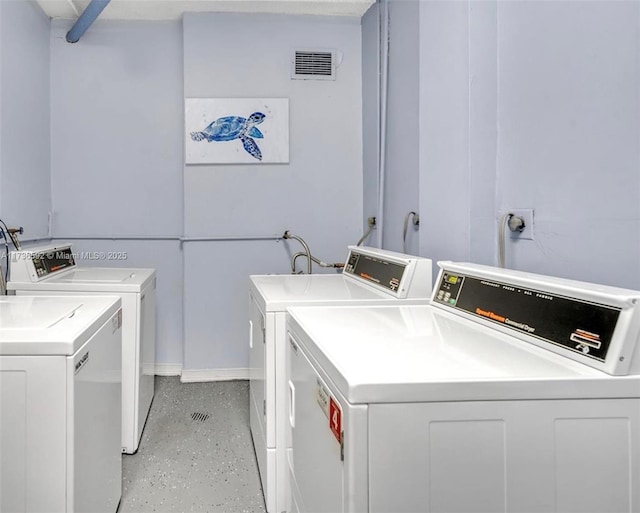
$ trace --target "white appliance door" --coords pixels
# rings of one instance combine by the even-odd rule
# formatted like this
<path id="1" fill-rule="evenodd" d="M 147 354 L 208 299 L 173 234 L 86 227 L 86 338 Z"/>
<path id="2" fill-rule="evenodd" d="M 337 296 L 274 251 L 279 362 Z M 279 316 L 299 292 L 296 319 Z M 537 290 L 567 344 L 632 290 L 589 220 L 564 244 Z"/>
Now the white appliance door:
<path id="1" fill-rule="evenodd" d="M 0 356 L 0 512 L 45 512 L 60 513 L 67 511 L 66 472 L 67 400 L 66 358 L 62 356 Z"/>
<path id="2" fill-rule="evenodd" d="M 251 295 L 249 330 L 249 356 L 250 366 L 249 371 L 250 385 L 250 424 L 263 490 L 267 490 L 266 473 L 266 429 L 265 414 L 266 384 L 265 379 L 266 343 L 264 331 L 266 319 L 255 300 Z"/>
<path id="3" fill-rule="evenodd" d="M 139 327 L 140 354 L 139 367 L 139 392 L 136 439 L 138 445 L 140 441 L 143 429 L 150 409 L 154 394 L 155 376 L 156 334 L 155 326 L 156 294 L 154 279 L 151 284 L 140 293 L 140 301 L 139 308 L 140 312 Z"/>
<path id="4" fill-rule="evenodd" d="M 371 513 L 412 513 L 416 512 L 451 513 L 470 511 L 475 513 L 510 512 L 638 512 L 640 493 L 640 402 L 636 399 L 555 399 L 518 401 L 470 401 L 382 404 L 371 405 L 369 413 L 370 481 Z"/>
<path id="5" fill-rule="evenodd" d="M 294 343 L 289 345 L 290 357 L 290 406 L 289 413 L 291 429 L 291 448 L 288 455 L 291 479 L 291 501 L 299 510 L 317 513 L 336 513 L 344 511 L 344 469 L 341 454 L 341 444 L 339 438 L 343 436 L 341 429 L 344 407 L 338 403 L 335 395 L 320 376 L 304 353 L 301 347 Z"/>
<path id="6" fill-rule="evenodd" d="M 73 394 L 68 407 L 68 419 L 73 428 L 68 430 L 67 437 L 68 452 L 67 464 L 72 477 L 67 484 L 70 511 L 111 513 L 116 511 L 121 496 L 122 458 L 121 451 L 122 343 L 122 319 L 120 310 L 96 332 L 76 354 L 67 358 L 67 370 L 68 388 Z"/>

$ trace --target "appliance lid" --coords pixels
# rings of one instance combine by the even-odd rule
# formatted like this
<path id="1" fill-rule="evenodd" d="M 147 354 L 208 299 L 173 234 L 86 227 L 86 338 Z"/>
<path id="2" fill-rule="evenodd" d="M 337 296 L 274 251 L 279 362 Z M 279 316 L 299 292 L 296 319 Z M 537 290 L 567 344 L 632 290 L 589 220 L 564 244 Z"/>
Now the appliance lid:
<path id="1" fill-rule="evenodd" d="M 77 309 L 81 308 L 82 303 L 76 300 L 71 302 L 67 301 L 53 303 L 49 301 L 43 301 L 36 296 L 19 300 L 11 301 L 4 301 L 0 302 L 0 330 L 29 330 L 34 331 L 41 330 L 45 330 L 55 325 L 63 319 L 72 316 Z"/>
<path id="2" fill-rule="evenodd" d="M 53 292 L 60 291 L 81 293 L 86 292 L 123 293 L 129 292 L 139 293 L 154 281 L 156 270 L 149 268 L 109 268 L 87 267 L 77 267 L 36 282 L 26 281 L 10 281 L 7 285 L 8 290 L 25 291 L 48 291 Z"/>
<path id="3" fill-rule="evenodd" d="M 288 306 L 308 306 L 323 305 L 328 303 L 337 304 L 348 304 L 354 302 L 365 304 L 370 303 L 397 303 L 398 299 L 374 288 L 364 285 L 340 275 L 305 275 L 254 275 L 250 277 L 250 287 L 256 299 L 264 310 L 268 312 L 285 311 Z M 408 299 L 402 300 L 406 302 L 416 301 L 423 304 L 430 302 L 428 298 L 412 300 Z"/>
<path id="4" fill-rule="evenodd" d="M 135 269 L 103 268 L 77 268 L 62 275 L 53 277 L 50 281 L 61 283 L 96 283 L 117 284 L 135 281 L 137 273 Z"/>
<path id="5" fill-rule="evenodd" d="M 381 306 L 369 307 L 350 306 L 344 307 L 290 308 L 289 328 L 294 346 L 298 344 L 352 403 L 540 399 L 640 396 L 640 379 L 636 376 L 615 377 L 492 329 L 431 306 Z"/>
<path id="6" fill-rule="evenodd" d="M 72 355 L 102 326 L 111 318 L 116 319 L 112 334 L 121 326 L 121 299 L 116 296 L 0 296 L 0 355 Z"/>

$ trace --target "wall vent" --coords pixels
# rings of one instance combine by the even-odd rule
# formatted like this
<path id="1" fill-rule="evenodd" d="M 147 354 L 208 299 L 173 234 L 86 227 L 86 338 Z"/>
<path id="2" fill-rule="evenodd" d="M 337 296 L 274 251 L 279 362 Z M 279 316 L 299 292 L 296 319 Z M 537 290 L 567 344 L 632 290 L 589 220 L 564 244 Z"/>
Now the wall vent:
<path id="1" fill-rule="evenodd" d="M 315 80 L 335 80 L 336 62 L 336 52 L 329 50 L 295 50 L 292 65 L 292 79 Z"/>

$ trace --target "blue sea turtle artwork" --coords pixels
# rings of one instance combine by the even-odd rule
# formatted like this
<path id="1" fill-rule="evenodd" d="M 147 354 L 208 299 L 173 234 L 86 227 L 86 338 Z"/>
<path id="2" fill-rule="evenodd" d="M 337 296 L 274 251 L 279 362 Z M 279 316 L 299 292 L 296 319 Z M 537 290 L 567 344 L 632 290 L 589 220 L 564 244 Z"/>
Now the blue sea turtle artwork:
<path id="1" fill-rule="evenodd" d="M 229 116 L 218 118 L 207 126 L 204 130 L 197 132 L 191 132 L 190 135 L 193 141 L 223 142 L 238 139 L 242 142 L 244 149 L 253 157 L 258 160 L 262 161 L 262 154 L 254 138 L 261 139 L 264 137 L 262 133 L 255 125 L 263 122 L 266 116 L 260 112 L 254 112 L 247 118 L 236 116 Z"/>

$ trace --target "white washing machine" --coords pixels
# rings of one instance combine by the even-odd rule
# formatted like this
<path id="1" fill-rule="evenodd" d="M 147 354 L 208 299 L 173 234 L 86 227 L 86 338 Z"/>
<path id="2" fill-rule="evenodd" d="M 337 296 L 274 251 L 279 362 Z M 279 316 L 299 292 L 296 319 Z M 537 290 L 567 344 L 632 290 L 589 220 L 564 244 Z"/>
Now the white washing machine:
<path id="1" fill-rule="evenodd" d="M 117 510 L 121 495 L 121 357 L 122 319 L 121 300 L 115 297 L 32 297 L 0 296 L 0 512 L 24 512 L 79 513 L 92 512 L 113 513 Z"/>
<path id="2" fill-rule="evenodd" d="M 137 451 L 154 394 L 155 372 L 155 342 L 156 276 L 155 269 L 78 267 L 72 245 L 37 247 L 11 253 L 10 280 L 6 288 L 18 295 L 32 295 L 43 294 L 70 295 L 113 294 L 121 297 L 123 310 L 122 365 L 122 452 L 131 454 Z"/>
<path id="3" fill-rule="evenodd" d="M 286 343 L 286 308 L 295 305 L 410 303 L 424 304 L 429 302 L 432 286 L 432 260 L 373 248 L 351 246 L 342 274 L 330 275 L 255 275 L 250 277 L 250 426 L 268 513 L 279 513 L 285 510 L 288 491 L 288 476 L 285 447 L 285 434 L 288 423 L 287 410 Z"/>
<path id="4" fill-rule="evenodd" d="M 301 512 L 532 512 L 640 512 L 640 351 L 637 347 L 640 318 L 640 292 L 613 288 L 469 264 L 442 263 L 431 306 L 403 306 L 290 308 L 288 356 L 290 366 L 288 463 L 291 475 L 290 511 Z"/>

